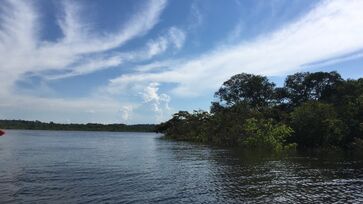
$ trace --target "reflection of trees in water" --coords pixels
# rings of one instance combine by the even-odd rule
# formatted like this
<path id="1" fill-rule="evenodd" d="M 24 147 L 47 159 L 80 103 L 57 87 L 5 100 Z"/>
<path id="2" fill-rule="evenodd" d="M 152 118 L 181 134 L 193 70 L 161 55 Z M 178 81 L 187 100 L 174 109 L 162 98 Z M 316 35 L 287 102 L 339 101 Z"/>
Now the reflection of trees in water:
<path id="1" fill-rule="evenodd" d="M 217 190 L 216 194 L 219 199 L 229 201 L 234 201 L 289 202 L 295 203 L 300 202 L 328 202 L 341 201 L 345 202 L 352 201 L 356 202 L 363 197 L 362 188 L 363 190 L 363 180 L 362 162 L 350 162 L 334 155 L 324 160 L 298 156 L 292 157 L 283 157 L 275 155 L 268 155 L 261 153 L 250 153 L 225 150 L 226 151 L 218 151 L 210 157 L 212 166 L 211 174 L 212 182 Z"/>
<path id="2" fill-rule="evenodd" d="M 249 202 L 259 202 L 264 203 L 277 202 L 288 203 L 311 202 L 330 202 L 341 201 L 345 203 L 350 201 L 355 202 L 363 198 L 363 166 L 362 161 L 350 161 L 346 158 L 335 155 L 324 155 L 320 158 L 309 155 L 273 155 L 260 152 L 243 152 L 230 149 L 215 148 L 208 146 L 184 142 L 164 141 L 157 144 L 156 151 L 163 155 L 163 162 L 160 163 L 159 170 L 164 180 L 165 190 L 170 196 L 186 202 L 234 203 Z"/>

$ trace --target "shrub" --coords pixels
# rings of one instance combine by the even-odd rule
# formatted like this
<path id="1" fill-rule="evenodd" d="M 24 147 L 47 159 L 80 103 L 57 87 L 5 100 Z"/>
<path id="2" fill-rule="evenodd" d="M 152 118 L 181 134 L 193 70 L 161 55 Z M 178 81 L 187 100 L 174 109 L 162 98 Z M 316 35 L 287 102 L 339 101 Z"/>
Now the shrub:
<path id="1" fill-rule="evenodd" d="M 279 151 L 283 149 L 287 138 L 293 133 L 293 130 L 289 127 L 287 125 L 278 123 L 276 125 L 272 120 L 264 119 L 258 120 L 254 118 L 250 118 L 252 119 L 247 119 L 244 125 L 243 130 L 243 134 L 241 138 L 240 143 L 244 146 L 248 148 L 266 149 L 267 150 Z"/>

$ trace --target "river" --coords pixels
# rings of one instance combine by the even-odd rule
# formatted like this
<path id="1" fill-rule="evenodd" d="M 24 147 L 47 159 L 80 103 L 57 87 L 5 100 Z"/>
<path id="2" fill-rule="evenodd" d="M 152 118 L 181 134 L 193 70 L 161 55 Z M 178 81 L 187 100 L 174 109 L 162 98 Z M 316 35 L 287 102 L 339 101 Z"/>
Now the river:
<path id="1" fill-rule="evenodd" d="M 297 203 L 318 202 L 363 203 L 363 159 L 337 155 L 320 156 L 294 155 L 280 157 L 243 153 L 232 149 L 218 148 L 203 145 L 159 139 L 160 135 L 151 133 L 72 132 L 58 131 L 39 131 L 9 130 L 6 135 L 0 138 L 0 203 L 246 203 Z"/>

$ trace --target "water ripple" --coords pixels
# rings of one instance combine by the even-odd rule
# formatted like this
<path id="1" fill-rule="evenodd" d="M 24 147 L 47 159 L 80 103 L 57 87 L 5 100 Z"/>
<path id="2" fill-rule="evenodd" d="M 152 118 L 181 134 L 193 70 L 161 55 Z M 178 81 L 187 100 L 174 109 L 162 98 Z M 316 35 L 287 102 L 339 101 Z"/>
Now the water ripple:
<path id="1" fill-rule="evenodd" d="M 233 150 L 212 148 L 204 145 L 198 145 L 182 142 L 174 142 L 157 139 L 159 135 L 143 133 L 107 133 L 67 132 L 32 131 L 9 131 L 8 136 L 0 139 L 0 203 L 363 203 L 363 161 L 344 158 L 318 158 L 307 156 L 298 156 L 286 158 L 260 157 L 254 155 L 242 154 Z"/>

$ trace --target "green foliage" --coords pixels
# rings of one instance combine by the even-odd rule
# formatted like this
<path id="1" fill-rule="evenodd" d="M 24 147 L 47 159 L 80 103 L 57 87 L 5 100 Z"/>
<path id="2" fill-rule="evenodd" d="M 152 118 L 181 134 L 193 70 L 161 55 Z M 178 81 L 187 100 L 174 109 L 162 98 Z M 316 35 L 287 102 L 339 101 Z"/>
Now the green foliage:
<path id="1" fill-rule="evenodd" d="M 288 98 L 290 99 L 290 103 L 295 107 L 305 102 L 313 100 L 323 100 L 329 98 L 334 92 L 337 86 L 342 83 L 342 79 L 340 75 L 336 72 L 320 72 L 312 73 L 306 72 L 304 73 L 295 73 L 297 74 L 287 76 L 285 83 L 285 87 L 287 94 Z"/>
<path id="2" fill-rule="evenodd" d="M 244 103 L 238 103 L 231 107 L 222 109 L 218 112 L 215 112 L 212 116 L 208 124 L 207 124 L 209 132 L 208 136 L 210 143 L 227 146 L 234 146 L 238 145 L 238 141 L 241 135 L 243 128 L 243 121 L 251 117 L 258 117 L 259 113 L 253 110 L 248 104 Z"/>
<path id="3" fill-rule="evenodd" d="M 363 134 L 363 79 L 353 80 L 343 80 L 337 72 L 319 72 L 313 73 L 305 72 L 287 76 L 284 87 L 275 87 L 266 77 L 244 73 L 233 76 L 225 82 L 215 94 L 217 101 L 212 102 L 210 113 L 202 111 L 196 111 L 192 113 L 181 111 L 174 115 L 172 119 L 160 125 L 156 128 L 170 138 L 229 146 L 241 145 L 245 148 L 261 148 L 277 151 L 283 149 L 295 149 L 298 145 L 299 149 L 314 148 L 340 148 L 360 147 Z"/>
<path id="4" fill-rule="evenodd" d="M 165 133 L 165 137 L 167 138 L 181 140 L 186 140 L 198 142 L 207 142 L 208 138 L 206 134 L 207 130 L 205 126 L 210 117 L 210 113 L 203 111 L 194 111 L 193 115 L 186 111 L 180 111 L 174 114 L 172 119 L 168 121 L 157 126 L 156 129 L 161 132 Z"/>
<path id="5" fill-rule="evenodd" d="M 332 105 L 322 103 L 318 102 L 308 102 L 297 108 L 291 113 L 291 124 L 295 131 L 295 139 L 298 144 L 302 147 L 320 147 L 335 146 L 339 145 L 342 140 L 347 134 L 347 128 L 343 122 L 339 119 Z"/>
<path id="6" fill-rule="evenodd" d="M 246 119 L 243 129 L 243 134 L 239 142 L 244 146 L 248 148 L 252 148 L 263 149 L 268 150 L 281 151 L 286 143 L 286 139 L 292 135 L 293 131 L 291 128 L 284 124 L 276 124 L 271 120 L 261 119 L 263 120 L 258 120 L 254 118 Z"/>

